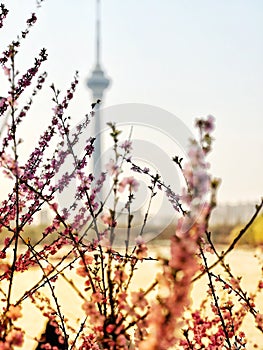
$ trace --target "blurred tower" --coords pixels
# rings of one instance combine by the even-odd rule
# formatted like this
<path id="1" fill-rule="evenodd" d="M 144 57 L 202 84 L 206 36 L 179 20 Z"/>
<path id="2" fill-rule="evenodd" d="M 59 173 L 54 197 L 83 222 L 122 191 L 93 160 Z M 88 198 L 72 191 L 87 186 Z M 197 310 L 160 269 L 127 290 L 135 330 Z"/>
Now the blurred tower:
<path id="1" fill-rule="evenodd" d="M 100 99 L 103 103 L 104 92 L 109 86 L 111 81 L 105 75 L 100 62 L 101 41 L 100 32 L 100 27 L 101 23 L 100 18 L 100 0 L 96 0 L 96 10 L 97 14 L 96 23 L 96 60 L 95 67 L 87 81 L 87 85 L 92 92 L 93 103 Z M 96 140 L 95 145 L 93 170 L 96 174 L 100 174 L 101 170 L 101 140 L 100 136 L 101 126 L 101 117 L 99 108 L 97 107 L 95 110 L 95 134 Z M 96 167 L 96 173 L 95 170 L 95 165 Z"/>

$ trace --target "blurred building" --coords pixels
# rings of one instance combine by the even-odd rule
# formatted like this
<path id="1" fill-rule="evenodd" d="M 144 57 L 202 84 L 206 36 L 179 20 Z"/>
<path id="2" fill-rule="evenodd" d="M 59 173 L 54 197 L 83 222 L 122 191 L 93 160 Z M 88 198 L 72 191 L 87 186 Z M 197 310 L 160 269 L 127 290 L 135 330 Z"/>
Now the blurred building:
<path id="1" fill-rule="evenodd" d="M 239 203 L 235 204 L 230 204 L 218 205 L 214 210 L 211 217 L 211 221 L 210 222 L 211 226 L 220 225 L 232 225 L 243 224 L 247 222 L 252 216 L 255 211 L 255 204 L 257 203 Z"/>

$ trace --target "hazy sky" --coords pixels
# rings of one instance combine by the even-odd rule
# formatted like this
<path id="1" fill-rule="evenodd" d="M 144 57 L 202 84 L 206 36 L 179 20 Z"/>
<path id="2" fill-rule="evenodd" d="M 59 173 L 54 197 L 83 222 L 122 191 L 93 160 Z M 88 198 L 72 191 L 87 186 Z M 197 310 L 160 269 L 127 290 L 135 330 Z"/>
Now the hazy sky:
<path id="1" fill-rule="evenodd" d="M 259 0 L 162 0 L 102 0 L 102 62 L 106 72 L 112 79 L 112 85 L 106 96 L 105 105 L 110 106 L 122 103 L 139 102 L 161 107 L 177 116 L 193 131 L 194 118 L 211 114 L 216 117 L 215 144 L 213 154 L 210 158 L 212 165 L 212 172 L 223 180 L 219 193 L 219 202 L 257 201 L 263 194 L 263 136 L 263 2 Z M 43 46 L 47 48 L 49 55 L 45 68 L 49 72 L 48 83 L 53 82 L 64 91 L 69 85 L 76 69 L 80 72 L 80 83 L 76 99 L 72 106 L 71 113 L 75 121 L 80 121 L 89 109 L 91 99 L 85 83 L 94 64 L 95 0 L 46 0 L 37 15 L 38 22 L 28 38 L 22 45 L 18 68 L 22 73 L 33 62 L 33 58 Z M 2 52 L 8 43 L 24 26 L 25 20 L 34 9 L 35 0 L 8 0 L 3 2 L 11 10 L 4 27 L 0 32 L 0 43 Z M 42 130 L 49 120 L 52 103 L 47 103 L 51 98 L 51 92 L 47 85 L 41 96 L 36 99 L 33 117 L 24 125 L 25 144 L 35 144 L 36 135 L 32 129 Z M 1 71 L 0 95 L 4 94 L 4 77 Z"/>

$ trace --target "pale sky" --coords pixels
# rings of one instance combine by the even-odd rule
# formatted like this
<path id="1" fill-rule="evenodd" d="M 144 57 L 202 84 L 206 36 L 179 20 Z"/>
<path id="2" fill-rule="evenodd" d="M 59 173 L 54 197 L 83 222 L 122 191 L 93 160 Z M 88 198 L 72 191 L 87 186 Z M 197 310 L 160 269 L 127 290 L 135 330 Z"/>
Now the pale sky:
<path id="1" fill-rule="evenodd" d="M 104 106 L 112 106 L 122 103 L 138 102 L 160 107 L 175 115 L 185 123 L 192 132 L 195 118 L 213 114 L 216 118 L 216 125 L 214 151 L 210 158 L 213 174 L 223 180 L 219 193 L 219 202 L 258 201 L 263 194 L 263 164 L 262 160 L 263 144 L 263 39 L 263 2 L 259 0 L 162 0 L 102 0 L 102 64 L 108 76 L 112 77 L 112 87 L 107 91 Z M 70 111 L 74 121 L 79 122 L 89 110 L 91 98 L 85 83 L 94 65 L 95 53 L 94 33 L 95 25 L 95 0 L 45 0 L 37 15 L 38 21 L 28 38 L 22 45 L 17 68 L 22 72 L 33 62 L 33 58 L 43 46 L 48 50 L 49 57 L 44 67 L 48 72 L 48 83 L 36 101 L 31 117 L 24 126 L 23 136 L 28 147 L 34 145 L 37 139 L 37 133 L 33 132 L 33 127 L 40 131 L 48 124 L 51 113 L 51 92 L 48 87 L 52 82 L 63 91 L 67 90 L 76 69 L 80 74 L 80 82 L 75 100 Z M 4 50 L 10 41 L 24 26 L 25 20 L 34 9 L 35 0 L 8 0 L 3 2 L 10 9 L 10 13 L 0 33 L 0 51 Z M 4 77 L 1 71 L 0 96 L 5 93 Z"/>

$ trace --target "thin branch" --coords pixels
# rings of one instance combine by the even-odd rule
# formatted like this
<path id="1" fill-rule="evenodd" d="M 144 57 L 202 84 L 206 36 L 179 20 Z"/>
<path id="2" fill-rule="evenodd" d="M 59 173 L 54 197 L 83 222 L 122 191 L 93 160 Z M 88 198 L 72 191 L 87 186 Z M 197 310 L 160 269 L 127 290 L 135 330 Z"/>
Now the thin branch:
<path id="1" fill-rule="evenodd" d="M 259 205 L 256 205 L 256 209 L 255 212 L 249 221 L 245 226 L 239 233 L 232 242 L 229 246 L 226 251 L 221 254 L 217 261 L 208 267 L 208 271 L 209 271 L 219 264 L 235 247 L 238 242 L 243 236 L 249 228 L 253 223 L 261 210 L 263 206 L 263 199 L 262 197 L 261 202 Z M 196 281 L 206 274 L 206 271 L 204 271 L 198 275 L 194 278 L 193 277 L 192 282 L 194 282 Z"/>

